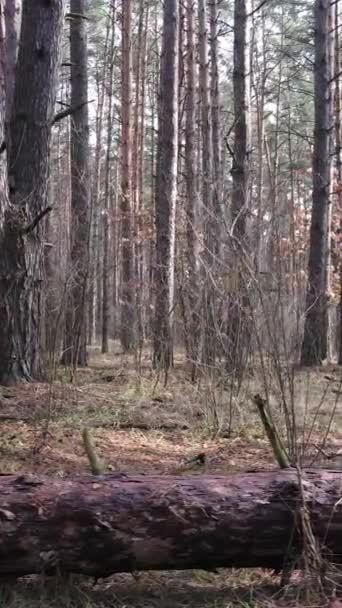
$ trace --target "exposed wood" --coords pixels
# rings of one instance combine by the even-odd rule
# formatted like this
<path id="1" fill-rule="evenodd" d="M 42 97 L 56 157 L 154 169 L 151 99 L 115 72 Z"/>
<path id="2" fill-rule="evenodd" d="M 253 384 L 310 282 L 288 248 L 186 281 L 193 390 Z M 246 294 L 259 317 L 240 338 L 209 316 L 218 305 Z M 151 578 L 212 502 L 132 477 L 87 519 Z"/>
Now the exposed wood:
<path id="1" fill-rule="evenodd" d="M 98 577 L 107 576 L 115 572 L 146 570 L 233 567 L 259 567 L 281 569 L 286 561 L 300 557 L 302 549 L 301 534 L 296 525 L 300 494 L 297 471 L 290 470 L 237 474 L 226 476 L 129 476 L 119 473 L 97 477 L 91 476 L 57 479 L 31 475 L 15 476 L 0 476 L 0 575 L 23 575 L 33 573 L 75 572 Z M 312 470 L 303 473 L 302 488 L 316 541 L 323 547 L 323 553 L 335 562 L 342 562 L 342 507 L 340 503 L 342 471 Z"/>
<path id="2" fill-rule="evenodd" d="M 91 471 L 94 475 L 100 475 L 104 473 L 104 465 L 100 461 L 95 450 L 90 433 L 88 428 L 84 428 L 82 432 L 82 437 L 85 450 L 86 454 L 88 458 Z"/>
<path id="3" fill-rule="evenodd" d="M 287 469 L 290 465 L 290 461 L 287 453 L 277 429 L 268 406 L 268 402 L 258 394 L 253 399 L 258 409 L 261 420 L 270 443 L 276 461 L 281 469 Z"/>

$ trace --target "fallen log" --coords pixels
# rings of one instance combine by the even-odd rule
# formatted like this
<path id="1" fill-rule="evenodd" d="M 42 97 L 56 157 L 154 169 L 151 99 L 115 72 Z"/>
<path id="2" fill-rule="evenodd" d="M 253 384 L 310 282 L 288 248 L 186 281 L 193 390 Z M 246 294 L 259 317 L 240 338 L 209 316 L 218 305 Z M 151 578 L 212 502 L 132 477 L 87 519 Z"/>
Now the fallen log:
<path id="1" fill-rule="evenodd" d="M 289 470 L 212 476 L 206 475 L 189 477 L 112 474 L 100 476 L 84 476 L 60 479 L 31 475 L 0 475 L 0 575 L 22 575 L 44 572 L 48 574 L 70 572 L 102 577 L 115 573 L 141 570 L 234 567 L 258 567 L 281 569 L 288 558 L 298 557 L 302 550 L 302 538 L 296 515 L 301 500 L 296 470 Z M 340 502 L 342 486 L 342 470 L 312 470 L 303 473 L 303 489 L 314 532 L 325 554 L 335 562 L 342 562 L 342 506 Z"/>

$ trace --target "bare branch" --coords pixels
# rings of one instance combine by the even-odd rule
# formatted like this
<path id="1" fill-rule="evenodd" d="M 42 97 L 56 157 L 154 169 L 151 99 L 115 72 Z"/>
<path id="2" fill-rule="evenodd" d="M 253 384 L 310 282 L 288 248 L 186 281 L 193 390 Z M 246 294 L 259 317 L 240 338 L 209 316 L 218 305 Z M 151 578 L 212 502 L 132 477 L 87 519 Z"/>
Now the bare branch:
<path id="1" fill-rule="evenodd" d="M 48 206 L 38 214 L 34 220 L 23 230 L 23 234 L 27 234 L 33 231 L 41 220 L 51 211 L 52 211 L 52 207 Z"/>
<path id="2" fill-rule="evenodd" d="M 260 10 L 268 1 L 269 0 L 262 0 L 260 4 L 253 10 L 248 14 L 248 17 L 250 17 L 252 16 Z"/>
<path id="3" fill-rule="evenodd" d="M 66 13 L 65 18 L 67 20 L 80 19 L 84 19 L 90 21 L 90 19 L 86 16 L 83 14 L 79 13 L 75 13 L 69 12 L 70 13 Z"/>
<path id="4" fill-rule="evenodd" d="M 52 124 L 53 125 L 54 125 L 61 120 L 71 115 L 72 115 L 89 103 L 91 103 L 95 100 L 91 100 L 89 101 L 83 102 L 83 103 L 73 107 L 70 106 L 64 110 L 57 113 L 53 119 Z"/>

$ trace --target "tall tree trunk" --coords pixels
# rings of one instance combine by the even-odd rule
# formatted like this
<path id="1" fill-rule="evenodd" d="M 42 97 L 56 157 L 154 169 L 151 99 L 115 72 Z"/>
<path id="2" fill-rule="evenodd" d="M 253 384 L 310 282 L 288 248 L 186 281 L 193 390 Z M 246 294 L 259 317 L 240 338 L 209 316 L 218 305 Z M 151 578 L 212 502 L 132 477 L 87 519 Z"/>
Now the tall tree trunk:
<path id="1" fill-rule="evenodd" d="M 6 33 L 5 42 L 6 40 L 5 49 L 6 59 L 5 63 L 6 67 L 5 71 L 6 93 L 6 123 L 8 129 L 9 127 L 13 101 L 15 81 L 15 70 L 18 52 L 21 18 L 21 4 L 20 0 L 4 0 L 5 29 Z"/>
<path id="2" fill-rule="evenodd" d="M 148 4 L 145 10 L 145 20 L 142 45 L 141 70 L 141 89 L 140 108 L 141 116 L 139 140 L 139 147 L 140 151 L 138 165 L 138 199 L 140 202 L 140 209 L 138 217 L 138 230 L 139 234 L 138 245 L 138 284 L 137 289 L 140 293 L 136 303 L 137 309 L 137 314 L 138 342 L 141 350 L 145 335 L 145 321 L 144 306 L 147 301 L 146 293 L 148 292 L 148 288 L 149 282 L 146 269 L 147 263 L 147 259 L 144 234 L 143 235 L 146 214 L 144 188 L 145 150 L 146 90 L 147 40 L 150 12 Z"/>
<path id="3" fill-rule="evenodd" d="M 74 367 L 87 365 L 86 339 L 86 313 L 87 291 L 89 268 L 89 181 L 89 129 L 88 106 L 88 64 L 87 41 L 86 0 L 70 0 L 70 9 L 73 16 L 70 20 L 71 95 L 71 107 L 78 109 L 71 115 L 71 214 L 71 243 L 70 270 L 71 282 L 66 315 L 66 327 L 63 363 Z"/>
<path id="4" fill-rule="evenodd" d="M 158 34 L 159 30 L 158 19 L 159 13 L 157 5 L 155 5 L 153 19 L 153 32 L 155 39 L 155 44 L 153 50 L 153 54 L 150 52 L 150 60 L 152 64 L 149 91 L 149 96 L 151 99 L 151 116 L 150 137 L 151 143 L 150 166 L 150 198 L 149 202 L 150 208 L 154 212 L 156 205 L 156 198 L 157 184 L 156 177 L 157 171 L 156 167 L 157 149 L 157 131 L 158 101 L 158 93 L 160 65 L 159 38 Z M 156 250 L 154 241 L 156 235 L 152 232 L 153 236 L 147 244 L 146 251 L 146 257 L 148 260 L 148 289 L 147 300 L 151 303 L 154 298 L 155 272 L 155 264 Z M 149 307 L 148 323 L 149 333 L 153 335 L 154 327 L 154 319 L 152 306 Z"/>
<path id="5" fill-rule="evenodd" d="M 165 0 L 163 10 L 163 33 L 160 76 L 159 124 L 158 139 L 156 193 L 156 262 L 155 281 L 156 289 L 153 362 L 155 366 L 161 366 L 167 369 L 173 364 L 173 327 L 174 281 L 175 234 L 175 222 L 177 187 L 178 135 L 178 101 L 179 31 L 179 0 Z"/>
<path id="6" fill-rule="evenodd" d="M 342 235 L 342 141 L 341 108 L 341 74 L 340 45 L 340 17 L 339 13 L 340 5 L 338 0 L 335 5 L 335 76 L 336 80 L 335 85 L 335 131 L 336 153 L 337 193 L 337 208 L 340 214 L 340 232 Z M 342 366 L 342 256 L 340 250 L 339 267 L 340 286 L 339 317 L 338 350 L 338 364 Z"/>
<path id="7" fill-rule="evenodd" d="M 329 59 L 329 49 L 330 39 L 329 26 L 330 0 L 315 0 L 314 10 L 315 28 L 314 26 L 315 46 L 314 92 L 315 117 L 314 132 L 312 213 L 310 232 L 310 246 L 308 272 L 308 282 L 306 298 L 306 313 L 301 358 L 302 365 L 320 365 L 325 358 L 327 353 L 327 317 L 326 270 L 327 258 L 326 251 L 330 197 L 330 138 L 331 120 L 330 105 L 331 83 L 331 65 Z"/>
<path id="8" fill-rule="evenodd" d="M 140 0 L 137 41 L 137 46 L 135 56 L 135 91 L 134 114 L 133 145 L 132 172 L 132 202 L 134 214 L 134 280 L 136 287 L 136 342 L 142 344 L 143 339 L 142 310 L 143 284 L 141 275 L 142 255 L 142 202 L 143 192 L 140 175 L 141 165 L 143 161 L 144 151 L 142 145 L 144 115 L 145 109 L 142 103 L 142 94 L 144 90 L 144 82 L 145 74 L 143 70 L 145 64 L 146 44 L 146 29 L 148 8 L 145 4 L 145 0 Z"/>
<path id="9" fill-rule="evenodd" d="M 245 287 L 241 261 L 246 245 L 246 219 L 249 206 L 250 192 L 250 182 L 249 159 L 250 148 L 249 107 L 249 49 L 248 24 L 249 4 L 248 0 L 235 0 L 234 11 L 234 63 L 233 78 L 234 100 L 234 145 L 232 171 L 232 241 L 231 252 L 232 284 L 232 292 L 229 299 L 228 322 L 227 367 L 229 371 L 234 371 L 241 376 L 244 359 L 248 351 L 249 332 L 248 313 L 248 302 Z"/>
<path id="10" fill-rule="evenodd" d="M 187 0 L 186 9 L 187 48 L 186 53 L 186 97 L 185 158 L 186 182 L 186 220 L 188 280 L 188 328 L 189 354 L 193 368 L 193 377 L 198 356 L 199 334 L 199 315 L 197 291 L 198 287 L 198 271 L 197 254 L 198 250 L 197 237 L 198 191 L 196 135 L 196 74 L 194 29 L 195 19 L 193 7 L 193 0 Z"/>
<path id="11" fill-rule="evenodd" d="M 6 105 L 4 102 L 6 98 L 6 93 L 5 72 L 6 68 L 5 57 L 5 22 L 3 6 L 0 1 L 0 100 L 0 143 L 2 151 L 0 155 L 0 246 L 1 250 L 3 246 L 3 239 L 6 238 L 6 229 L 5 220 L 9 212 L 10 208 L 8 189 L 8 182 L 7 159 L 4 146 L 5 138 L 5 125 Z M 0 293 L 2 294 L 3 290 L 3 286 L 0 282 Z M 0 302 L 0 312 L 2 307 Z M 1 365 L 1 358 L 0 360 L 0 367 Z"/>
<path id="12" fill-rule="evenodd" d="M 8 164 L 10 195 L 10 205 L 6 210 L 0 248 L 0 383 L 8 383 L 41 377 L 41 357 L 40 353 L 42 285 L 43 276 L 42 269 L 44 255 L 42 219 L 46 212 L 47 185 L 50 139 L 54 108 L 61 28 L 63 16 L 63 0 L 52 0 L 48 4 L 43 0 L 38 0 L 32 4 L 29 0 L 24 0 L 23 5 L 21 35 L 17 64 L 13 105 L 11 116 L 8 152 Z"/>
<path id="13" fill-rule="evenodd" d="M 216 239 L 215 229 L 216 219 L 213 213 L 213 168 L 211 111 L 209 81 L 208 40 L 208 27 L 206 5 L 206 0 L 198 0 L 199 42 L 199 81 L 201 116 L 202 162 L 202 186 L 201 190 L 202 200 L 202 209 L 204 229 L 204 239 L 205 255 L 202 303 L 202 325 L 203 329 L 202 362 L 210 369 L 215 366 L 216 352 L 215 317 L 214 311 L 212 275 L 214 263 L 214 258 L 218 250 L 219 245 Z"/>
<path id="14" fill-rule="evenodd" d="M 209 15 L 210 21 L 210 63 L 211 69 L 210 88 L 211 92 L 212 132 L 213 164 L 213 207 L 218 222 L 221 215 L 221 194 L 222 190 L 221 177 L 221 148 L 220 125 L 220 107 L 219 84 L 218 55 L 218 0 L 209 0 L 210 11 Z M 217 229 L 219 241 L 220 239 L 220 223 Z"/>
<path id="15" fill-rule="evenodd" d="M 99 244 L 99 237 L 101 205 L 101 183 L 103 131 L 104 113 L 104 104 L 106 85 L 106 73 L 108 49 L 108 44 L 110 29 L 110 17 L 108 15 L 104 48 L 101 54 L 102 61 L 100 67 L 97 68 L 96 73 L 97 105 L 95 135 L 96 139 L 91 202 L 91 227 L 90 246 L 91 250 L 90 257 L 90 271 L 88 311 L 88 340 L 89 344 L 96 344 L 97 334 L 97 313 L 98 301 L 100 297 L 98 290 L 98 270 Z"/>
<path id="16" fill-rule="evenodd" d="M 135 345 L 135 324 L 133 288 L 132 280 L 133 274 L 132 219 L 131 185 L 132 171 L 132 0 L 123 0 L 122 5 L 122 97 L 121 102 L 122 136 L 121 142 L 122 156 L 121 179 L 121 242 L 122 270 L 121 317 L 120 332 L 121 344 L 125 351 L 131 351 Z"/>
<path id="17" fill-rule="evenodd" d="M 111 28 L 108 64 L 108 95 L 107 118 L 106 157 L 105 161 L 104 182 L 104 191 L 103 238 L 103 265 L 102 288 L 102 342 L 101 347 L 102 353 L 107 353 L 109 349 L 109 343 L 110 305 L 111 300 L 110 296 L 109 265 L 110 239 L 110 213 L 111 205 L 110 196 L 111 192 L 110 185 L 110 172 L 113 126 L 113 92 L 114 70 L 115 30 L 116 8 L 114 0 L 111 6 Z"/>
<path id="18" fill-rule="evenodd" d="M 253 93 L 255 98 L 256 112 L 257 162 L 256 191 L 257 216 L 255 229 L 254 252 L 255 268 L 257 273 L 263 269 L 261 263 L 262 227 L 265 203 L 264 198 L 264 162 L 265 140 L 265 109 L 266 87 L 268 64 L 267 66 L 266 41 L 266 23 L 265 9 L 261 8 L 261 35 L 259 41 L 256 35 L 253 40 L 254 52 L 254 63 L 258 77 L 256 77 L 253 70 L 251 74 L 251 86 L 253 86 Z M 253 31 L 256 31 L 255 12 L 253 18 Z M 256 2 L 252 0 L 252 11 L 254 11 Z M 261 47 L 261 51 L 259 51 L 259 43 Z"/>

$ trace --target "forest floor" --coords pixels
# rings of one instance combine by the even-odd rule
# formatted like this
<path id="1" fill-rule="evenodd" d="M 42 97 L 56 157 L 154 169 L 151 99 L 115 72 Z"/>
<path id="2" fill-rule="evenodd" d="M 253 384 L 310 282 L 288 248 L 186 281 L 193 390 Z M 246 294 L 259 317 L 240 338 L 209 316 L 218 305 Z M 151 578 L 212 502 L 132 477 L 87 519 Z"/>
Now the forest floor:
<path id="1" fill-rule="evenodd" d="M 257 366 L 246 371 L 240 390 L 226 382 L 209 385 L 202 380 L 193 384 L 182 354 L 176 356 L 175 367 L 166 379 L 152 370 L 148 353 L 144 353 L 140 363 L 119 353 L 105 356 L 94 350 L 91 355 L 89 368 L 78 371 L 72 383 L 69 370 L 57 369 L 57 379 L 50 383 L 30 384 L 0 389 L 0 416 L 1 426 L 0 473 L 34 472 L 60 476 L 90 471 L 83 447 L 81 433 L 85 426 L 90 430 L 97 453 L 108 471 L 191 474 L 204 472 L 222 474 L 239 470 L 275 468 L 273 457 L 253 403 L 254 393 L 265 394 L 265 374 L 258 373 Z M 221 570 L 218 575 L 204 571 L 143 573 L 136 579 L 129 575 L 117 575 L 94 586 L 91 581 L 76 577 L 69 581 L 43 581 L 38 577 L 27 577 L 11 588 L 0 587 L 0 607 L 19 608 L 110 608 L 209 608 L 295 606 L 324 606 L 322 598 L 307 603 L 300 601 L 304 586 L 296 572 L 288 589 L 279 591 L 279 579 L 268 572 L 257 570 L 232 571 Z M 293 406 L 296 413 L 299 451 L 304 454 L 304 462 L 320 464 L 330 455 L 329 464 L 342 464 L 342 439 L 341 368 L 331 366 L 315 370 L 296 372 L 292 386 L 285 369 L 283 381 L 267 386 L 276 422 L 282 428 L 284 415 L 281 405 L 285 394 L 290 411 Z M 203 452 L 207 455 L 205 465 L 185 466 L 186 461 Z"/>

